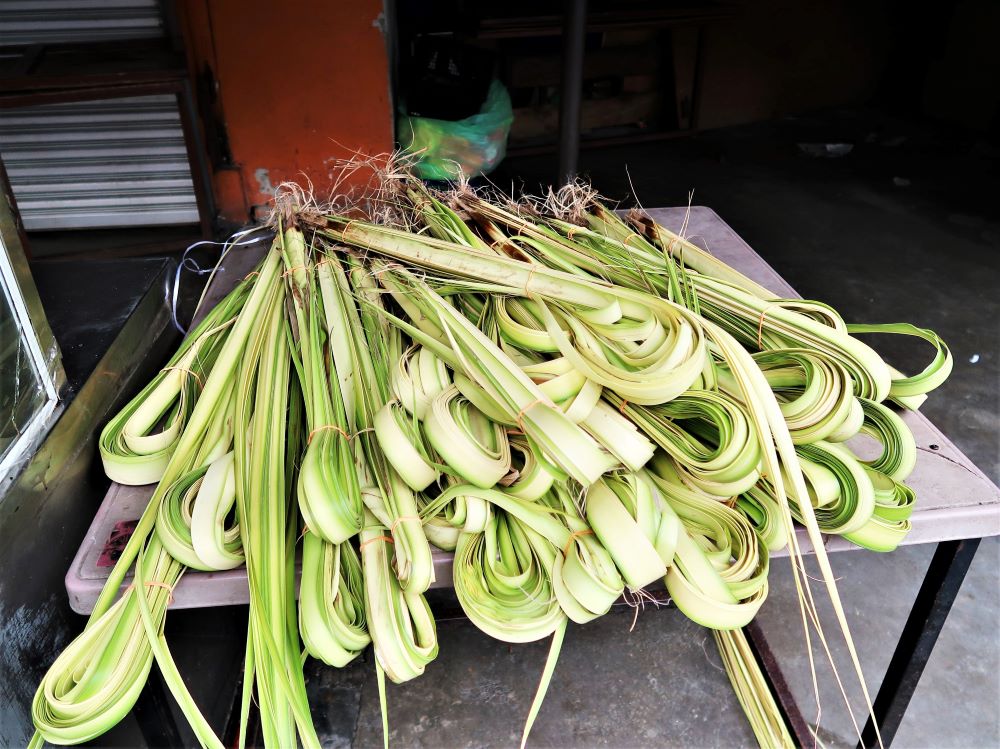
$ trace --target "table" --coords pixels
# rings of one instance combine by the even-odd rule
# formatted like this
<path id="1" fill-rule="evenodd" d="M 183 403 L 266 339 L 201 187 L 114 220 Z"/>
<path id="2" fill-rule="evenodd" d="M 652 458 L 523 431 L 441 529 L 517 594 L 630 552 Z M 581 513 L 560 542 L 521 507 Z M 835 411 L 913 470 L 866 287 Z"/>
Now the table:
<path id="1" fill-rule="evenodd" d="M 891 742 L 982 537 L 1000 536 L 1000 490 L 920 412 L 905 412 L 903 418 L 913 432 L 918 449 L 917 465 L 906 483 L 917 492 L 918 502 L 911 519 L 913 527 L 904 544 L 937 543 L 937 547 L 874 704 L 885 746 Z M 151 495 L 153 486 L 132 487 L 112 484 L 65 578 L 72 608 L 79 613 L 91 612 L 111 568 L 98 566 L 98 559 L 116 524 L 138 518 Z M 782 298 L 800 296 L 709 207 L 691 207 L 687 237 Z M 244 604 L 250 602 L 246 574 L 244 568 L 222 572 L 187 572 L 175 587 L 172 609 Z M 812 743 L 812 735 L 791 698 L 760 629 L 751 624 L 747 631 L 799 744 Z M 206 299 L 208 307 L 219 299 L 257 263 L 265 244 L 235 249 L 211 286 Z M 649 209 L 650 216 L 668 228 L 679 229 L 687 208 Z M 436 587 L 450 587 L 452 555 L 435 549 Z M 858 548 L 845 539 L 835 535 L 826 539 L 827 551 L 845 551 Z M 870 721 L 863 735 L 863 746 L 878 745 Z M 799 529 L 804 552 L 812 548 Z"/>

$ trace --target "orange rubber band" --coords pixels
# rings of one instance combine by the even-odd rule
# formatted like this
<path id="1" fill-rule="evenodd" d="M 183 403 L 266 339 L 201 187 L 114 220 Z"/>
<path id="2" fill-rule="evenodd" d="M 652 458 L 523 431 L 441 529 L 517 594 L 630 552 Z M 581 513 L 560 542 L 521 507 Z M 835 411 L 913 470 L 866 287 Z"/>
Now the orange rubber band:
<path id="1" fill-rule="evenodd" d="M 259 276 L 259 272 L 256 270 L 249 272 L 243 279 L 244 282 L 254 276 Z"/>
<path id="2" fill-rule="evenodd" d="M 522 420 L 527 411 L 537 405 L 544 403 L 544 399 L 539 398 L 526 405 L 526 406 L 519 410 L 515 418 L 516 423 L 523 433 L 525 429 Z"/>
<path id="3" fill-rule="evenodd" d="M 417 516 L 400 516 L 394 521 L 390 527 L 390 533 L 394 533 L 397 525 L 402 522 L 407 520 L 412 521 L 417 521 L 422 523 L 421 517 Z"/>
<path id="4" fill-rule="evenodd" d="M 566 557 L 569 555 L 569 550 L 575 539 L 578 537 L 595 534 L 592 529 L 586 529 L 585 530 L 575 531 L 570 534 L 570 537 L 563 549 L 563 556 Z"/>
<path id="5" fill-rule="evenodd" d="M 203 388 L 203 382 L 200 376 L 195 372 L 189 369 L 177 366 L 168 366 L 160 370 L 164 372 L 169 371 L 177 371 L 188 374 L 194 377 L 197 381 L 200 388 Z"/>
<path id="6" fill-rule="evenodd" d="M 625 410 L 629 403 L 626 399 L 622 399 L 622 401 L 619 409 L 621 414 L 624 416 L 625 414 Z"/>
<path id="7" fill-rule="evenodd" d="M 364 548 L 367 544 L 377 541 L 381 540 L 391 544 L 395 543 L 392 538 L 388 536 L 383 535 L 375 537 L 363 542 L 359 546 L 359 551 Z"/>
<path id="8" fill-rule="evenodd" d="M 160 587 L 165 589 L 169 592 L 168 605 L 172 604 L 174 600 L 173 592 L 174 587 L 162 581 L 148 581 L 143 584 L 147 587 Z M 128 585 L 124 590 L 122 594 L 123 596 L 136 587 L 134 582 Z"/>
<path id="9" fill-rule="evenodd" d="M 168 591 L 169 596 L 168 601 L 168 605 L 174 601 L 173 591 L 175 587 L 161 581 L 148 581 L 143 584 L 147 587 L 160 587 Z"/>
<path id="10" fill-rule="evenodd" d="M 774 307 L 780 307 L 780 304 L 770 304 L 764 308 L 760 315 L 757 334 L 757 341 L 758 349 L 762 349 L 762 333 L 765 316 L 770 309 Z"/>
<path id="11" fill-rule="evenodd" d="M 307 445 L 310 444 L 313 437 L 316 433 L 325 430 L 333 430 L 339 432 L 346 440 L 350 441 L 353 438 L 343 429 L 336 425 L 321 425 L 312 430 L 307 437 Z"/>
<path id="12" fill-rule="evenodd" d="M 297 266 L 290 268 L 281 274 L 281 277 L 284 278 L 292 274 L 298 270 L 307 270 L 309 266 L 304 265 L 300 266 Z"/>

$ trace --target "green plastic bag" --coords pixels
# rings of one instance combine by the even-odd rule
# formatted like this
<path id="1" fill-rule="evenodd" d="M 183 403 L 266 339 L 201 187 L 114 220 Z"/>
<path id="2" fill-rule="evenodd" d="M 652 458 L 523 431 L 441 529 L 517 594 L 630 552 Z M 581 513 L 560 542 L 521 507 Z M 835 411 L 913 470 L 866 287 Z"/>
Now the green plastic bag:
<path id="1" fill-rule="evenodd" d="M 513 117 L 510 97 L 505 87 L 495 79 L 490 86 L 487 97 L 478 114 L 461 120 L 451 121 L 402 115 L 398 119 L 398 138 L 405 152 L 418 156 L 413 168 L 419 178 L 429 180 L 454 180 L 461 176 L 468 178 L 491 172 L 505 156 L 507 140 Z"/>

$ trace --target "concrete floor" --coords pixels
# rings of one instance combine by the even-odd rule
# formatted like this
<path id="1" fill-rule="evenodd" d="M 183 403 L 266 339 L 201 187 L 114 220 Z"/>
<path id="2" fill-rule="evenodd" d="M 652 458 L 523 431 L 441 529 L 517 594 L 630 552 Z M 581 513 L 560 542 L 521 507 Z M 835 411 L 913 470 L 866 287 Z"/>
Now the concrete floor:
<path id="1" fill-rule="evenodd" d="M 684 140 L 583 153 L 581 168 L 604 194 L 629 204 L 630 182 L 644 206 L 679 205 L 695 189 L 694 203 L 711 206 L 806 297 L 830 302 L 853 321 L 907 321 L 939 331 L 952 347 L 956 364 L 952 378 L 925 406 L 926 413 L 996 482 L 1000 476 L 1000 429 L 998 425 L 1000 316 L 1000 222 L 994 198 L 1000 194 L 996 151 L 956 134 L 863 113 L 837 114 L 718 132 Z M 571 627 L 548 697 L 532 733 L 531 746 L 609 746 L 730 747 L 755 745 L 720 665 L 711 636 L 672 609 L 646 609 L 631 632 L 632 611 L 617 611 L 585 627 Z M 389 690 L 390 739 L 395 746 L 476 747 L 515 746 L 545 657 L 546 643 L 512 647 L 489 639 L 464 620 L 440 623 L 441 654 L 421 679 Z M 982 545 L 896 739 L 895 747 L 1000 747 L 1000 544 L 993 538 Z M 840 554 L 832 560 L 870 686 L 874 694 L 934 548 L 916 546 L 885 555 L 862 552 Z M 309 666 L 310 690 L 326 747 L 373 747 L 382 742 L 378 701 L 370 656 L 340 672 Z M 787 561 L 772 565 L 770 598 L 760 613 L 761 622 L 808 720 L 816 719 L 809 668 Z M 827 746 L 854 746 L 854 729 L 829 672 L 817 655 L 822 707 L 820 737 Z M 508 162 L 494 179 L 505 187 L 514 174 L 528 186 L 549 180 L 555 164 L 546 158 Z M 855 142 L 855 150 L 843 159 L 809 159 L 796 154 L 799 141 Z M 901 368 L 912 371 L 926 353 L 875 342 Z"/>

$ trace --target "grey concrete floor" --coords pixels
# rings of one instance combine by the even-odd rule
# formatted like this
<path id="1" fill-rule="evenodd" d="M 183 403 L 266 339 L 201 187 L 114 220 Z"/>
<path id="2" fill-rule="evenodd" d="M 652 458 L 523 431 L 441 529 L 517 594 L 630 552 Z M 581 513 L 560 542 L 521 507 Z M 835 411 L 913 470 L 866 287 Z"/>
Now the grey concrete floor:
<path id="1" fill-rule="evenodd" d="M 1000 476 L 1000 356 L 1000 220 L 995 200 L 1000 191 L 997 152 L 965 136 L 867 114 L 849 113 L 711 133 L 686 140 L 583 153 L 581 168 L 604 194 L 629 204 L 632 187 L 644 206 L 683 205 L 694 188 L 696 204 L 710 205 L 805 296 L 834 304 L 849 321 L 906 321 L 933 328 L 946 338 L 955 356 L 955 374 L 923 409 L 995 482 Z M 617 611 L 585 627 L 571 627 L 530 746 L 596 746 L 733 747 L 754 745 L 709 635 L 673 609 L 645 609 L 631 631 L 632 611 Z M 421 679 L 389 689 L 390 737 L 394 746 L 461 747 L 515 747 L 544 660 L 547 644 L 512 646 L 490 640 L 465 621 L 444 621 L 439 626 L 441 654 Z M 982 544 L 897 736 L 895 747 L 1000 747 L 1000 545 L 995 538 Z M 876 691 L 934 548 L 914 545 L 885 556 L 861 551 L 834 556 L 834 568 L 871 691 Z M 310 690 L 325 746 L 377 746 L 382 739 L 373 664 L 368 659 L 339 672 L 309 667 Z M 772 565 L 770 597 L 759 618 L 808 720 L 817 718 L 809 664 L 787 561 Z M 816 652 L 821 708 L 820 737 L 828 746 L 854 746 L 856 733 L 829 669 Z M 547 181 L 555 171 L 553 160 L 510 160 L 495 177 L 499 185 L 513 177 L 527 186 Z M 855 151 L 841 160 L 813 160 L 797 155 L 795 143 L 801 140 L 855 141 Z M 903 370 L 920 366 L 927 352 L 878 340 L 872 342 Z M 833 648 L 845 684 L 850 674 L 841 647 Z M 864 710 L 857 698 L 852 709 L 861 722 Z"/>

